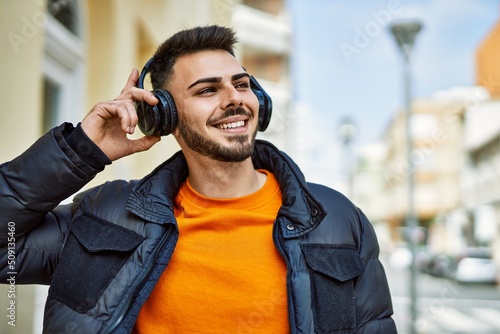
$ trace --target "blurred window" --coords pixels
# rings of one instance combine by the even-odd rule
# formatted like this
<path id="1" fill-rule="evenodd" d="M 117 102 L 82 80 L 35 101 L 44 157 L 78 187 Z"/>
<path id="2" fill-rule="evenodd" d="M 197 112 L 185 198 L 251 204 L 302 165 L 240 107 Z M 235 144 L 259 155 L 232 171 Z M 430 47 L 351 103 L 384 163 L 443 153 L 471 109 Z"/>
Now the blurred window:
<path id="1" fill-rule="evenodd" d="M 79 24 L 78 7 L 77 0 L 48 0 L 47 5 L 47 9 L 50 15 L 58 21 L 65 27 L 70 31 L 76 35 L 80 34 Z"/>
<path id="2" fill-rule="evenodd" d="M 438 122 L 436 116 L 432 114 L 413 114 L 411 118 L 412 123 L 411 126 L 412 135 L 415 140 L 419 140 L 431 138 L 433 133 L 438 126 Z"/>
<path id="3" fill-rule="evenodd" d="M 46 131 L 51 128 L 57 124 L 57 116 L 60 110 L 59 105 L 61 90 L 61 86 L 47 78 L 44 78 L 43 87 L 43 130 Z"/>
<path id="4" fill-rule="evenodd" d="M 74 123 L 81 119 L 84 109 L 85 79 L 84 75 L 85 53 L 84 41 L 80 33 L 83 29 L 82 25 L 85 21 L 83 17 L 83 2 L 79 0 L 49 0 L 47 4 L 47 18 L 45 26 L 44 54 L 42 62 L 43 72 L 43 118 L 41 124 L 43 134 L 53 127 L 66 121 Z"/>
<path id="5" fill-rule="evenodd" d="M 471 157 L 472 161 L 475 165 L 479 165 L 485 162 L 494 162 L 500 151 L 500 137 L 497 136 L 471 153 Z"/>

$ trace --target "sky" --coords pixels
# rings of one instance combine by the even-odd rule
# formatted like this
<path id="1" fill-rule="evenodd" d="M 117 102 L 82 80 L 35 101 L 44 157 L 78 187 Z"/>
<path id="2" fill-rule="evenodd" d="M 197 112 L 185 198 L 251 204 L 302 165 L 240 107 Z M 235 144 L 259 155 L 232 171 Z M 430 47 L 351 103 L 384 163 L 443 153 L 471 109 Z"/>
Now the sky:
<path id="1" fill-rule="evenodd" d="M 473 86 L 475 79 L 474 53 L 481 40 L 490 30 L 500 15 L 499 0 L 359 0 L 355 1 L 339 0 L 286 0 L 292 23 L 292 40 L 293 48 L 291 57 L 294 99 L 306 104 L 313 111 L 316 133 L 327 134 L 326 140 L 338 141 L 336 131 L 343 117 L 349 115 L 356 127 L 355 146 L 359 147 L 379 139 L 395 111 L 404 103 L 403 82 L 403 59 L 388 28 L 392 20 L 418 19 L 424 26 L 417 36 L 412 53 L 412 94 L 414 98 L 424 98 L 432 96 L 435 92 L 458 86 Z"/>

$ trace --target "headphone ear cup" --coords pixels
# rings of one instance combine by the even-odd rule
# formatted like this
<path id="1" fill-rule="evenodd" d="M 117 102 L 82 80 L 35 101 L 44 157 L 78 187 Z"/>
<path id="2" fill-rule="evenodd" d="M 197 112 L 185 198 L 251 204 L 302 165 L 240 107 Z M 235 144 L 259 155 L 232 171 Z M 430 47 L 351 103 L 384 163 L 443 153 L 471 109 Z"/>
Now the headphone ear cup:
<path id="1" fill-rule="evenodd" d="M 272 114 L 272 100 L 268 94 L 264 90 L 253 76 L 250 76 L 250 82 L 252 90 L 256 96 L 259 103 L 258 130 L 262 132 L 266 130 L 270 122 Z"/>
<path id="2" fill-rule="evenodd" d="M 162 121 L 160 125 L 160 135 L 165 136 L 171 134 L 177 126 L 178 116 L 176 107 L 175 102 L 172 96 L 169 92 L 165 90 L 158 89 L 153 91 L 159 102 L 156 106 L 158 107 L 159 113 L 163 115 Z"/>
<path id="3" fill-rule="evenodd" d="M 138 102 L 136 107 L 138 119 L 138 125 L 141 131 L 146 135 L 166 136 L 173 132 L 173 131 L 177 125 L 177 112 L 174 100 L 168 91 L 157 89 L 152 91 L 153 95 L 160 101 L 155 105 L 150 105 L 145 102 Z"/>
<path id="4" fill-rule="evenodd" d="M 160 116 L 157 110 L 156 106 L 152 106 L 143 101 L 136 103 L 136 110 L 138 118 L 138 125 L 140 130 L 147 136 L 152 135 L 156 135 L 157 128 L 160 121 Z"/>
<path id="5" fill-rule="evenodd" d="M 253 90 L 258 99 L 259 103 L 258 130 L 262 132 L 266 130 L 270 122 L 272 113 L 272 101 L 267 94 L 263 94 L 262 91 L 257 90 Z"/>

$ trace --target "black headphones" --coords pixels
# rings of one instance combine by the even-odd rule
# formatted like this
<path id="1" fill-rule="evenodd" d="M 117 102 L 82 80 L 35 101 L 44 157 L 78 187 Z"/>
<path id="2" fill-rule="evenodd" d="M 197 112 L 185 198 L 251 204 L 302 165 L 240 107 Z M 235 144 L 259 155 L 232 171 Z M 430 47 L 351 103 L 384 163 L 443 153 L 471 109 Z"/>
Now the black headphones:
<path id="1" fill-rule="evenodd" d="M 146 135 L 153 135 L 166 136 L 173 132 L 177 125 L 178 118 L 176 106 L 172 96 L 168 91 L 161 89 L 154 89 L 152 92 L 159 101 L 156 105 L 150 105 L 143 101 L 135 103 L 138 117 L 138 124 L 141 131 Z M 252 90 L 257 97 L 259 102 L 258 131 L 265 131 L 269 124 L 272 113 L 272 101 L 270 97 L 264 90 L 253 76 L 250 76 L 250 86 Z M 150 71 L 150 66 L 154 59 L 153 56 L 145 65 L 141 72 L 137 85 L 138 88 L 144 89 L 144 81 L 145 77 Z"/>

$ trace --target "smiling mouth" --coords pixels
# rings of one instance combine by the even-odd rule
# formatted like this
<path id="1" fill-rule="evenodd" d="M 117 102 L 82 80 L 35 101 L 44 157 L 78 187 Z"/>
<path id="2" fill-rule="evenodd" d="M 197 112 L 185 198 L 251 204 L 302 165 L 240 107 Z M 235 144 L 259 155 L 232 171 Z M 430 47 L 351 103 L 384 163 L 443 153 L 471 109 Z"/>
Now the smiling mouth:
<path id="1" fill-rule="evenodd" d="M 245 126 L 246 125 L 246 121 L 242 120 L 234 122 L 226 123 L 224 123 L 215 125 L 216 128 L 223 129 L 230 129 L 241 128 Z"/>

